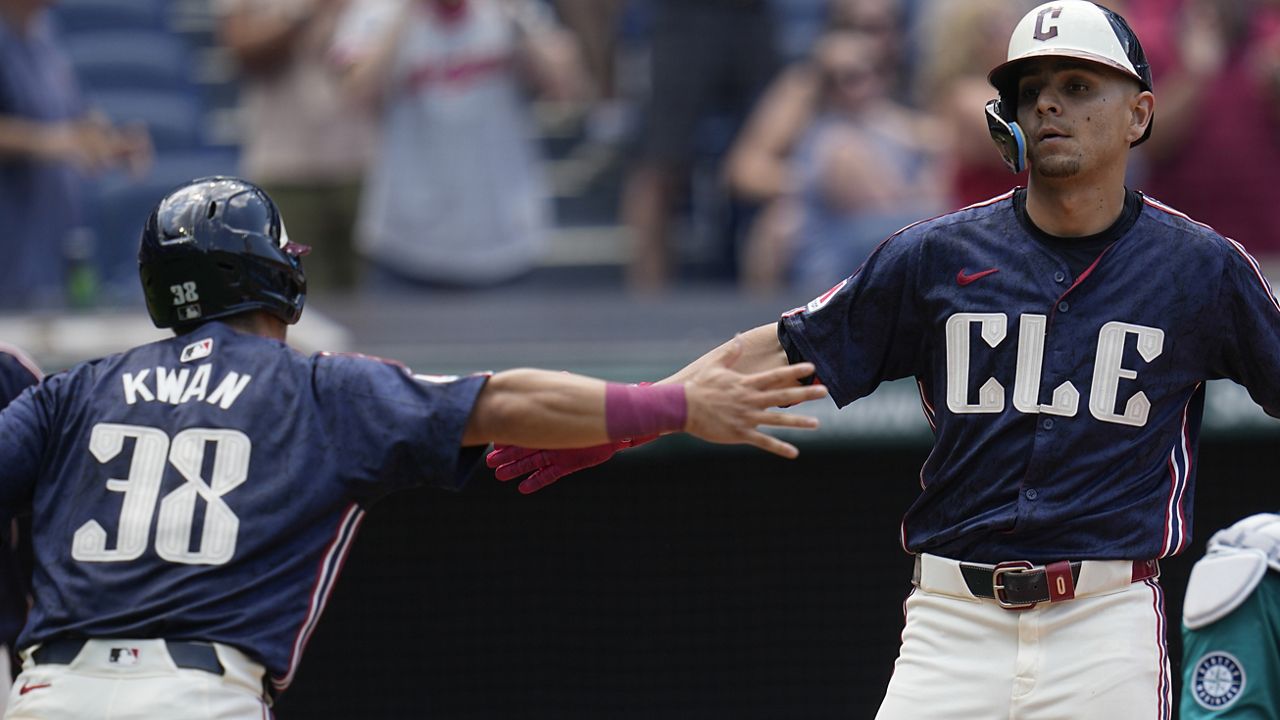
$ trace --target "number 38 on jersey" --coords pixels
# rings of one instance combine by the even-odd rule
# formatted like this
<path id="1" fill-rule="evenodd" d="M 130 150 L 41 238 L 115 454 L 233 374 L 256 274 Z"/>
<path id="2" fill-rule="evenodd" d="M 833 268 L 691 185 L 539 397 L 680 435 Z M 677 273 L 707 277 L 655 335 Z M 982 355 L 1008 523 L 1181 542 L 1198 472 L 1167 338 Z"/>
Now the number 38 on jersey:
<path id="1" fill-rule="evenodd" d="M 234 556 L 240 520 L 222 498 L 247 480 L 251 445 L 249 438 L 238 430 L 202 428 L 185 429 L 171 438 L 160 428 L 99 422 L 93 427 L 88 449 L 100 463 L 107 463 L 122 452 L 127 438 L 135 441 L 127 479 L 106 479 L 106 490 L 123 493 L 114 548 L 108 548 L 108 533 L 98 520 L 89 520 L 73 534 L 72 557 L 81 562 L 124 562 L 140 558 L 147 549 L 153 517 L 156 521 L 155 551 L 162 559 L 179 564 L 223 565 Z M 159 501 L 166 465 L 173 465 L 185 482 Z M 191 547 L 197 504 L 201 497 L 207 505 L 196 548 Z M 214 448 L 209 479 L 201 477 L 207 445 Z"/>
<path id="2" fill-rule="evenodd" d="M 1137 371 L 1123 366 L 1124 349 L 1129 338 L 1135 337 L 1137 351 L 1145 362 L 1151 362 L 1163 352 L 1165 334 L 1161 329 L 1114 321 L 1104 324 L 1099 332 L 1089 403 L 1089 414 L 1101 421 L 1139 427 L 1145 425 L 1151 405 L 1144 392 L 1139 391 L 1127 399 L 1123 412 L 1115 412 L 1120 379 L 1136 379 Z M 947 372 L 947 408 L 955 414 L 1000 413 L 1006 406 L 1005 387 L 994 378 L 988 378 L 978 390 L 977 402 L 969 402 L 971 360 L 975 349 L 971 347 L 972 327 L 976 325 L 984 343 L 994 350 L 1005 340 L 1008 330 L 1008 317 L 1001 313 L 960 313 L 950 317 L 946 324 Z M 1047 320 L 1045 315 L 1025 314 L 1020 317 L 1016 368 L 1012 402 L 1015 409 L 1024 413 L 1040 413 L 1070 417 L 1077 415 L 1081 392 L 1068 380 L 1054 389 L 1050 404 L 1039 403 Z"/>

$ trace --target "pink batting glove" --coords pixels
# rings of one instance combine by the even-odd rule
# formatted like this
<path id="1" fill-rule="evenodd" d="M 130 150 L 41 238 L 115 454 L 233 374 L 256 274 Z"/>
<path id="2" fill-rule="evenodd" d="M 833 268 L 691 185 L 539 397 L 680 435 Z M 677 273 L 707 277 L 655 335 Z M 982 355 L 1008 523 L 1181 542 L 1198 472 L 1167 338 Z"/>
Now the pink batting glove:
<path id="1" fill-rule="evenodd" d="M 486 457 L 486 464 L 495 470 L 495 476 L 501 481 L 507 481 L 528 474 L 518 485 L 518 490 L 523 494 L 530 494 L 551 484 L 568 474 L 604 463 L 620 450 L 644 444 L 659 437 L 654 435 L 583 448 L 544 450 L 507 445 L 496 446 Z"/>

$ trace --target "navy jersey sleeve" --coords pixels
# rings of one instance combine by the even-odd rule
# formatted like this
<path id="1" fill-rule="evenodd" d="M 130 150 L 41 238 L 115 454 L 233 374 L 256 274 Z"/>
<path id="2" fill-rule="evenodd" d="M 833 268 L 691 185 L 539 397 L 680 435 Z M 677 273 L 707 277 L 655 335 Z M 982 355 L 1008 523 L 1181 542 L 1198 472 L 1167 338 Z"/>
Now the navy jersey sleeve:
<path id="1" fill-rule="evenodd" d="M 6 406 L 24 390 L 28 387 L 37 383 L 42 375 L 32 362 L 24 356 L 19 355 L 0 349 L 0 407 Z"/>
<path id="2" fill-rule="evenodd" d="M 56 390 L 63 376 L 52 377 L 30 392 L 24 392 L 0 412 L 0 517 L 14 514 L 30 505 L 35 481 L 40 469 L 42 454 L 46 448 L 51 421 L 52 395 Z"/>
<path id="3" fill-rule="evenodd" d="M 423 484 L 456 490 L 464 484 L 481 459 L 484 447 L 462 448 L 461 441 L 470 413 L 488 376 L 477 375 L 458 378 L 415 375 L 399 364 L 358 356 L 319 356 L 315 362 L 315 383 L 335 451 L 330 454 L 342 465 L 340 475 L 351 483 L 351 493 L 365 505 L 394 490 Z"/>
<path id="4" fill-rule="evenodd" d="M 8 406 L 27 388 L 37 383 L 41 377 L 39 369 L 25 356 L 0 349 L 0 409 Z M 5 458 L 20 449 L 19 445 L 10 445 L 8 441 L 21 442 L 19 434 L 24 428 L 20 427 L 10 431 L 6 425 L 2 428 L 4 442 L 0 442 L 0 452 L 7 453 L 0 457 Z M 0 488 L 0 502 L 0 522 L 5 521 L 14 507 L 10 503 L 6 490 Z M 0 459 L 0 467 L 5 469 L 18 466 Z M 7 477 L 7 473 L 0 469 L 0 477 Z M 0 528 L 0 539 L 4 538 L 4 530 Z"/>
<path id="5" fill-rule="evenodd" d="M 1280 418 L 1280 304 L 1255 259 L 1234 241 L 1226 240 L 1232 245 L 1224 265 L 1218 305 L 1220 312 L 1216 317 L 1205 320 L 1219 325 L 1222 340 L 1214 346 L 1216 351 L 1210 359 L 1211 369 L 1215 376 L 1230 378 L 1247 388 L 1252 398 L 1271 416 Z"/>
<path id="6" fill-rule="evenodd" d="M 785 314 L 780 322 L 779 337 L 792 362 L 803 360 L 814 363 L 819 380 L 827 386 L 834 401 L 842 407 L 872 392 L 880 382 L 916 374 L 922 361 L 923 326 L 915 291 L 916 275 L 921 244 L 917 237 L 901 233 L 883 243 L 853 275 L 807 305 Z"/>

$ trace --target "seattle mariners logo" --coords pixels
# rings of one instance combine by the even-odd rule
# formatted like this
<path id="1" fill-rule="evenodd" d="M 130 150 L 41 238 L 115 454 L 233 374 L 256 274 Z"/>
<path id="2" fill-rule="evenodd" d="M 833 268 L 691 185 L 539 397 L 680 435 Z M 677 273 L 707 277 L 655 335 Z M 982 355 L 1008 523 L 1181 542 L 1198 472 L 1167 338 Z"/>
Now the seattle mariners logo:
<path id="1" fill-rule="evenodd" d="M 1193 693 L 1197 703 L 1208 710 L 1220 710 L 1229 706 L 1237 700 L 1246 685 L 1246 677 L 1242 664 L 1232 655 L 1218 650 L 1204 656 L 1196 666 L 1193 681 Z"/>

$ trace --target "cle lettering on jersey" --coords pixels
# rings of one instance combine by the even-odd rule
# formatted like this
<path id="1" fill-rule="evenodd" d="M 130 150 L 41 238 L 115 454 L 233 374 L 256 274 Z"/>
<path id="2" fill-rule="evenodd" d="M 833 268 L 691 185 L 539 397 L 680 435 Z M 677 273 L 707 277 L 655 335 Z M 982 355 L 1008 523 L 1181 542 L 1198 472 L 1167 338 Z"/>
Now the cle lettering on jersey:
<path id="1" fill-rule="evenodd" d="M 1140 357 L 1149 363 L 1161 355 L 1164 347 L 1164 330 L 1115 320 L 1103 325 L 1098 334 L 1094 370 L 1090 389 L 1089 412 L 1099 421 L 1140 427 L 1146 424 L 1151 403 L 1144 392 L 1139 391 L 1127 399 L 1123 413 L 1115 412 L 1120 381 L 1137 379 L 1137 370 L 1122 366 L 1125 344 L 1132 337 Z M 948 318 L 946 324 L 947 371 L 947 406 L 954 414 L 1002 413 L 1006 406 L 1004 385 L 991 376 L 980 386 L 976 404 L 969 401 L 971 359 L 975 349 L 970 346 L 970 327 L 979 326 L 981 339 L 992 349 L 1000 345 L 1008 333 L 1009 317 L 1003 313 L 958 313 Z M 1081 392 L 1068 380 L 1054 389 L 1051 404 L 1040 404 L 1039 397 L 1048 317 L 1040 314 L 1022 314 L 1019 319 L 1020 333 L 1017 351 L 1013 405 L 1018 412 L 1033 414 L 1042 413 L 1070 417 L 1077 415 Z"/>
<path id="2" fill-rule="evenodd" d="M 175 369 L 159 366 L 134 373 L 123 373 L 121 377 L 125 403 L 132 406 L 140 401 L 149 402 L 164 402 L 175 405 L 190 402 L 202 401 L 225 410 L 230 408 L 252 380 L 252 376 L 230 371 L 220 378 L 216 384 L 212 382 L 213 364 L 207 363 L 193 368 L 186 367 Z"/>

